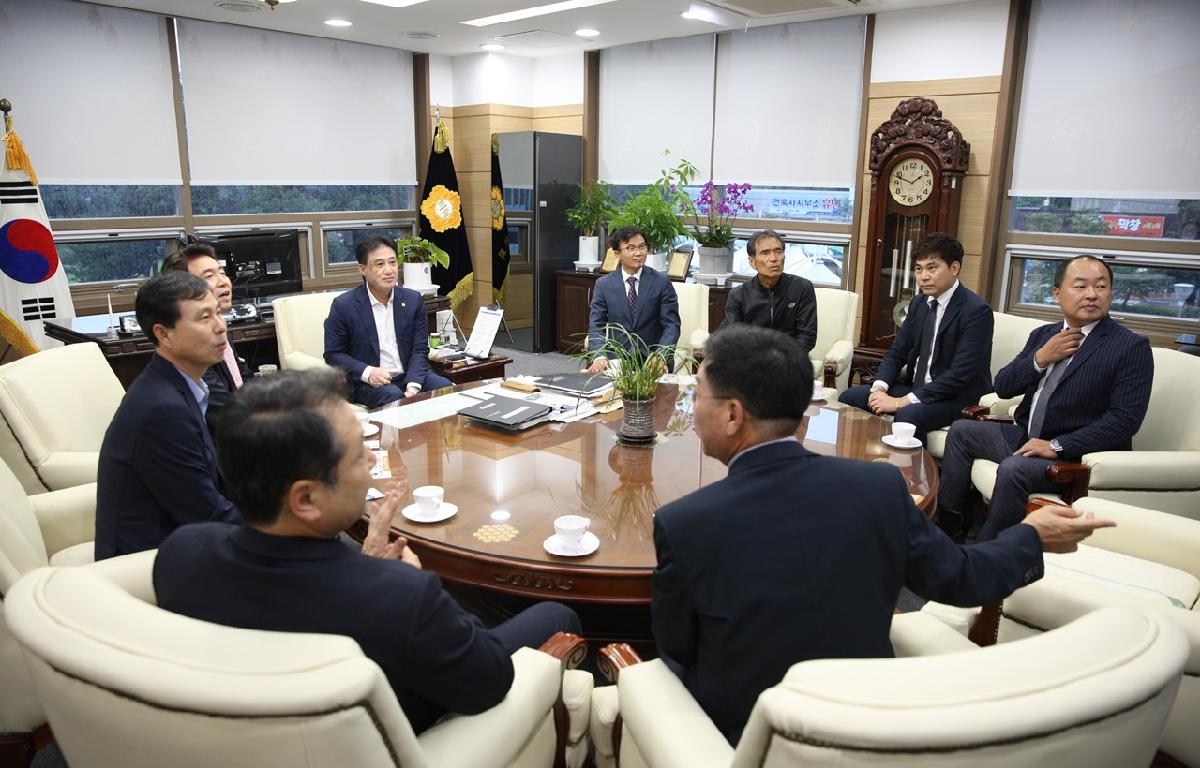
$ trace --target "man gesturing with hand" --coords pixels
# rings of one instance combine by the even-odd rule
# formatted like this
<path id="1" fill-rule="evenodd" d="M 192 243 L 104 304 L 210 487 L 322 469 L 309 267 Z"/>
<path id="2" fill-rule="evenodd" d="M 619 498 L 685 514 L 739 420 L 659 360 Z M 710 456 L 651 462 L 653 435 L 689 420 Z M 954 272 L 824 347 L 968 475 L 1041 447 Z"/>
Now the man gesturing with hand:
<path id="1" fill-rule="evenodd" d="M 1003 398 L 1024 396 L 1012 423 L 956 421 L 951 428 L 943 458 L 939 496 L 939 522 L 950 535 L 961 538 L 971 528 L 972 516 L 969 499 L 971 464 L 977 458 L 999 463 L 987 520 L 978 537 L 983 542 L 1022 520 L 1028 494 L 1063 490 L 1046 476 L 1046 468 L 1054 462 L 1078 462 L 1086 453 L 1129 449 L 1147 411 L 1153 376 L 1153 361 L 1148 340 L 1122 327 L 1108 316 L 1113 287 L 1112 270 L 1102 261 L 1087 255 L 1061 262 L 1055 274 L 1053 296 L 1063 312 L 1063 320 L 1032 331 L 1022 352 L 995 376 L 995 392 Z"/>

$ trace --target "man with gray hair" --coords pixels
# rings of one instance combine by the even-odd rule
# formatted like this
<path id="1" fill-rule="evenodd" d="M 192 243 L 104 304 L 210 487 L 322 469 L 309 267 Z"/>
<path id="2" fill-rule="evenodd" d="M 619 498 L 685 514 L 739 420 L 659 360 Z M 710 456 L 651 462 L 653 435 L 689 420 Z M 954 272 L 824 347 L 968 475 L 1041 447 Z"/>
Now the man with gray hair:
<path id="1" fill-rule="evenodd" d="M 761 230 L 751 235 L 747 242 L 746 249 L 750 264 L 757 272 L 756 276 L 730 292 L 726 305 L 726 313 L 722 328 L 735 323 L 744 323 L 780 331 L 796 339 L 808 356 L 817 343 L 817 309 L 814 287 L 810 281 L 802 277 L 784 273 L 785 245 L 782 237 L 774 230 Z"/>

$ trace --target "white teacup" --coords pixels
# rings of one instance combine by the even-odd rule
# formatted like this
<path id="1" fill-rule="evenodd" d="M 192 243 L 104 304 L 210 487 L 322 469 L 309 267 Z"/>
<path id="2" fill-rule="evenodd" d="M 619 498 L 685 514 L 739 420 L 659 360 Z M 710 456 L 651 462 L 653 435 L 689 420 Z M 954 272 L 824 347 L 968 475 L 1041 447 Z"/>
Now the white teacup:
<path id="1" fill-rule="evenodd" d="M 893 422 L 892 427 L 892 434 L 894 439 L 901 443 L 911 443 L 915 437 L 916 426 L 914 424 L 901 422 Z"/>
<path id="2" fill-rule="evenodd" d="M 274 374 L 278 372 L 278 366 L 273 364 L 263 364 L 259 366 L 258 373 L 261 376 L 265 376 Z"/>
<path id="3" fill-rule="evenodd" d="M 590 525 L 590 519 L 579 515 L 564 515 L 555 519 L 554 524 L 555 532 L 561 544 L 568 548 L 576 548 L 580 546 L 583 538 Z"/>
<path id="4" fill-rule="evenodd" d="M 419 487 L 413 490 L 413 497 L 420 513 L 427 515 L 432 515 L 437 513 L 442 505 L 444 497 L 444 490 L 441 486 L 429 485 Z"/>

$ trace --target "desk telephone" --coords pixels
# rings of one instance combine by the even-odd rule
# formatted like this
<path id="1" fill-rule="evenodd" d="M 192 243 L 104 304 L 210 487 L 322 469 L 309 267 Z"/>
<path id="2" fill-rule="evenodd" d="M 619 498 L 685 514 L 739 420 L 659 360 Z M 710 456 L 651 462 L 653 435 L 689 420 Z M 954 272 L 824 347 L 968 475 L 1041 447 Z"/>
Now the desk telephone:
<path id="1" fill-rule="evenodd" d="M 257 320 L 259 316 L 259 312 L 256 306 L 252 304 L 247 303 L 245 304 L 235 304 L 228 311 L 221 313 L 227 323 L 234 322 L 248 322 Z"/>

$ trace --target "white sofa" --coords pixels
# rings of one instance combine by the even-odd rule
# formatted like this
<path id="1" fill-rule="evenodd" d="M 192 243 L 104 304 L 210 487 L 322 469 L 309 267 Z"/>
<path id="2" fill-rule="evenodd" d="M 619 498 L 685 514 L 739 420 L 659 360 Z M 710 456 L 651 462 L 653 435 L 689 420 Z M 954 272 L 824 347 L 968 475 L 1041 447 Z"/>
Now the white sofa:
<path id="1" fill-rule="evenodd" d="M 996 767 L 1048 765 L 1084 768 L 1123 768 L 1150 765 L 1187 656 L 1186 640 L 1177 625 L 1157 614 L 1112 608 L 1090 614 L 1058 630 L 1022 642 L 980 649 L 951 653 L 916 658 L 819 660 L 793 665 L 780 684 L 761 693 L 736 750 L 728 744 L 674 674 L 659 660 L 623 668 L 617 682 L 622 723 L 618 749 L 620 767 L 833 766 L 844 768 L 873 765 Z"/>
<path id="2" fill-rule="evenodd" d="M 0 457 L 9 464 L 29 494 L 96 482 L 99 449 L 105 433 L 124 395 L 124 390 L 97 344 L 79 343 L 45 350 L 0 367 Z"/>
<path id="3" fill-rule="evenodd" d="M 272 301 L 280 367 L 285 370 L 297 370 L 326 367 L 324 360 L 324 321 L 328 317 L 332 303 L 341 292 L 324 292 L 282 297 Z"/>
<path id="4" fill-rule="evenodd" d="M 709 286 L 701 283 L 683 283 L 672 281 L 678 299 L 681 324 L 680 337 L 676 347 L 675 372 L 685 373 L 683 363 L 686 356 L 694 356 L 696 352 L 702 350 L 709 333 Z"/>
<path id="5" fill-rule="evenodd" d="M 1184 629 L 1188 639 L 1189 654 L 1178 696 L 1164 731 L 1161 750 L 1188 766 L 1200 767 L 1200 636 L 1200 522 L 1175 515 L 1089 497 L 1075 501 L 1074 509 L 1116 521 L 1117 527 L 1097 530 L 1075 554 L 1046 556 L 1046 575 L 1040 580 L 1018 590 L 1001 604 L 998 613 L 991 606 L 980 620 L 980 608 L 959 608 L 928 602 L 921 611 L 938 618 L 957 631 L 987 641 L 1010 642 L 1056 628 L 1094 610 L 1111 605 L 1160 613 Z M 976 622 L 994 622 L 985 628 Z"/>

